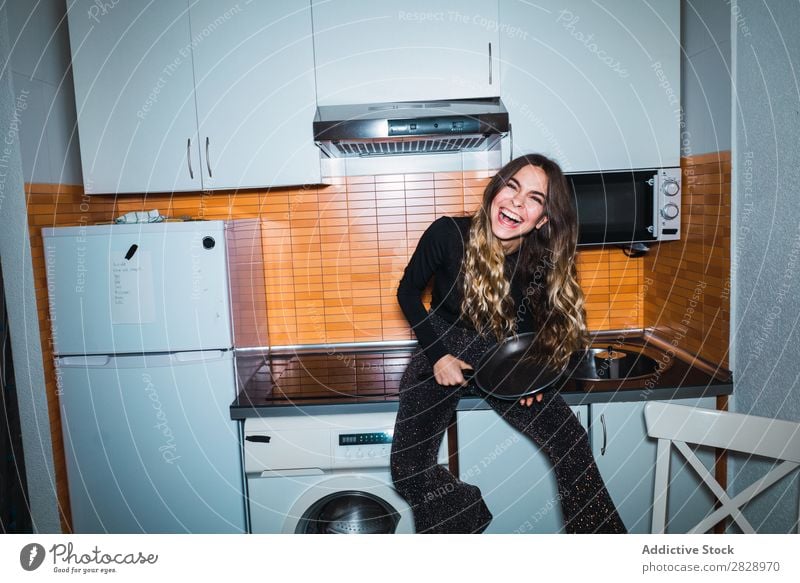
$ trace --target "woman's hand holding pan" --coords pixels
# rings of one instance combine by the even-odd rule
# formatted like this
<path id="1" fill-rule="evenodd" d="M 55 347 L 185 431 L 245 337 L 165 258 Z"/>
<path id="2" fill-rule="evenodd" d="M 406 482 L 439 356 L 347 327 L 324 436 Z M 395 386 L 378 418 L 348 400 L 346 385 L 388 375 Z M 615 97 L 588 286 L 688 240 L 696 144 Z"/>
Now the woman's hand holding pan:
<path id="1" fill-rule="evenodd" d="M 535 397 L 536 402 L 541 402 L 543 398 L 543 393 L 537 393 L 536 395 L 520 399 L 520 403 L 521 405 L 530 407 L 533 403 Z"/>
<path id="2" fill-rule="evenodd" d="M 446 386 L 466 385 L 467 383 L 462 371 L 465 370 L 472 370 L 471 366 L 465 362 L 449 354 L 447 354 L 439 359 L 434 365 L 433 370 L 435 379 L 438 384 Z"/>

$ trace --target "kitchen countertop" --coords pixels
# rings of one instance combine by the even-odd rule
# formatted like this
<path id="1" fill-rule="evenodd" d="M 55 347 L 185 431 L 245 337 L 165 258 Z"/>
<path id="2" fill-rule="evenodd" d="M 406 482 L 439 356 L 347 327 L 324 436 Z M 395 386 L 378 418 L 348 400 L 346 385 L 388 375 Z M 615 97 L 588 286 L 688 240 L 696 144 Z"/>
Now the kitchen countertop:
<path id="1" fill-rule="evenodd" d="M 398 387 L 400 379 L 413 352 L 411 347 L 387 350 L 350 352 L 333 349 L 302 354 L 264 355 L 252 354 L 236 355 L 240 391 L 230 408 L 231 419 L 242 420 L 250 417 L 396 411 L 398 403 Z M 608 337 L 597 335 L 594 345 L 640 349 L 661 365 L 654 374 L 644 378 L 595 381 L 585 381 L 568 378 L 560 383 L 559 391 L 569 405 L 703 397 L 732 394 L 733 383 L 729 372 L 721 369 L 714 372 L 696 362 L 691 364 L 666 352 L 648 337 L 642 335 L 626 336 L 623 342 L 614 336 Z M 489 409 L 479 391 L 472 389 L 459 403 L 458 410 Z"/>

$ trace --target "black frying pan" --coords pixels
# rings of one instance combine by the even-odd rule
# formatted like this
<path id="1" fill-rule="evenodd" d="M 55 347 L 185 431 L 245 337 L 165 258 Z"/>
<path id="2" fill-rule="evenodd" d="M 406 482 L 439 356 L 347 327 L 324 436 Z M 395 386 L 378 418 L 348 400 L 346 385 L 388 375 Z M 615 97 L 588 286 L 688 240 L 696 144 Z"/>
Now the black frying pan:
<path id="1" fill-rule="evenodd" d="M 462 370 L 464 377 L 484 393 L 505 400 L 517 400 L 537 393 L 553 385 L 564 373 L 566 366 L 559 370 L 537 361 L 531 349 L 536 333 L 524 333 L 504 340 L 488 350 L 477 364 L 474 370 Z"/>

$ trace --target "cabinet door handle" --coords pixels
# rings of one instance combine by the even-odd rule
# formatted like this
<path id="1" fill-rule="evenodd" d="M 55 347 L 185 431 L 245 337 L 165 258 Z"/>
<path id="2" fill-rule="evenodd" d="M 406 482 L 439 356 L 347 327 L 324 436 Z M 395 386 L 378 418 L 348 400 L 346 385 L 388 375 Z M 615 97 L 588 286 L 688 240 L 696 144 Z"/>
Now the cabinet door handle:
<path id="1" fill-rule="evenodd" d="M 492 75 L 493 71 L 492 62 L 492 44 L 490 41 L 488 44 L 489 70 L 488 81 L 489 85 L 492 85 Z"/>
<path id="2" fill-rule="evenodd" d="M 605 455 L 607 442 L 607 430 L 605 421 L 604 414 L 601 414 L 600 418 L 602 427 L 603 435 L 603 442 L 601 448 L 601 456 Z"/>
<path id="3" fill-rule="evenodd" d="M 190 176 L 190 180 L 194 178 L 192 166 L 191 161 L 191 138 L 187 138 L 187 160 L 188 168 Z"/>
<path id="4" fill-rule="evenodd" d="M 212 172 L 210 162 L 209 154 L 209 150 L 210 140 L 208 136 L 206 138 L 205 148 L 206 150 L 206 159 L 208 174 L 211 179 L 212 176 Z"/>
<path id="5" fill-rule="evenodd" d="M 576 414 L 577 419 L 580 425 L 581 421 L 581 413 L 579 410 Z"/>

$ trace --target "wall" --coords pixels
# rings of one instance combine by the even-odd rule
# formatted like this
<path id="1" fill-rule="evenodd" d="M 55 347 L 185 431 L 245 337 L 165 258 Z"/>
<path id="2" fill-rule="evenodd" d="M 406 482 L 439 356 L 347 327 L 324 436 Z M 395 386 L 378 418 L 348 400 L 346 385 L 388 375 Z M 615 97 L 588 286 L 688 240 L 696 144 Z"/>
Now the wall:
<path id="1" fill-rule="evenodd" d="M 459 215 L 476 208 L 490 173 L 477 171 L 461 173 L 423 173 L 353 177 L 325 189 L 270 194 L 261 202 L 263 252 L 268 259 L 265 273 L 270 345 L 412 339 L 413 335 L 396 302 L 396 289 L 404 268 L 421 234 L 434 219 L 444 214 Z M 581 277 L 587 293 L 589 326 L 596 329 L 641 327 L 641 307 L 635 302 L 641 281 L 641 261 L 629 260 L 619 252 L 588 251 L 580 254 Z"/>
<path id="2" fill-rule="evenodd" d="M 7 2 L 9 30 L 14 32 L 10 39 L 10 66 L 15 94 L 25 102 L 25 131 L 20 134 L 24 182 L 74 184 L 82 184 L 73 86 L 69 58 L 70 54 L 66 15 L 66 4 L 64 0 L 39 0 L 35 2 Z"/>
<path id="3" fill-rule="evenodd" d="M 800 337 L 797 318 L 800 311 L 800 214 L 797 203 L 800 180 L 800 98 L 800 37 L 796 33 L 800 20 L 800 6 L 797 2 L 780 1 L 771 3 L 741 2 L 735 8 L 733 26 L 734 32 L 734 187 L 734 236 L 732 317 L 734 338 L 733 361 L 736 382 L 732 408 L 738 412 L 796 421 L 800 421 L 799 379 Z M 796 472 L 792 479 L 778 483 L 745 508 L 744 513 L 759 532 L 788 532 L 798 521 L 798 478 Z M 730 473 L 734 493 L 742 490 L 763 473 L 767 464 L 735 458 Z"/>
<path id="4" fill-rule="evenodd" d="M 682 138 L 682 156 L 687 157 L 694 155 L 731 150 L 731 75 L 730 64 L 731 58 L 730 1 L 720 0 L 681 0 L 681 40 L 683 49 L 681 55 L 681 96 L 683 119 L 685 126 Z"/>
<path id="5" fill-rule="evenodd" d="M 4 288 L 9 315 L 9 322 L 27 481 L 29 488 L 31 518 L 35 532 L 51 533 L 60 532 L 59 519 L 54 485 L 56 474 L 53 467 L 50 428 L 42 367 L 42 353 L 36 340 L 39 333 L 26 214 L 19 133 L 25 130 L 27 121 L 22 105 L 13 92 L 7 63 L 10 48 L 8 42 L 8 22 L 5 6 L 0 6 L 0 63 L 4 64 L 0 72 L 0 258 L 4 275 Z"/>

